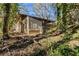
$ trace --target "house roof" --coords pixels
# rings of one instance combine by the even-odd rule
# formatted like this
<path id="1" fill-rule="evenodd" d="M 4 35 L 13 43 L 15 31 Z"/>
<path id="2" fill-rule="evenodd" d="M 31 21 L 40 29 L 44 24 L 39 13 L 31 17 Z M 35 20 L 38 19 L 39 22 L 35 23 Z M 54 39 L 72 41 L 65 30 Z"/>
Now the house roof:
<path id="1" fill-rule="evenodd" d="M 42 21 L 54 22 L 56 21 L 51 20 L 38 17 L 27 15 L 23 14 L 19 14 L 20 16 L 25 17 L 29 16 L 29 17 Z"/>

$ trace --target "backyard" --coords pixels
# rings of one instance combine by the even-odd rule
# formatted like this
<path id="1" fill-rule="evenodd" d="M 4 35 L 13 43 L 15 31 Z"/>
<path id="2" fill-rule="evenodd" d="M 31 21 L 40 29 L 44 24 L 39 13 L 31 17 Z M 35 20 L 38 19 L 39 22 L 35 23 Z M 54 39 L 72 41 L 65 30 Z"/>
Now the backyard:
<path id="1" fill-rule="evenodd" d="M 5 4 L 0 4 L 0 13 L 1 11 L 0 20 L 0 56 L 79 56 L 79 4 L 73 3 L 68 4 L 66 3 L 52 3 L 48 4 L 48 3 L 43 4 L 39 3 L 35 4 L 31 4 L 31 6 L 27 7 L 27 3 L 19 4 L 15 3 L 11 4 L 13 3 L 3 3 Z M 35 11 L 30 11 L 28 12 L 29 9 L 27 8 L 31 8 Z M 28 13 L 24 14 L 23 14 L 24 12 L 22 10 L 26 11 Z M 34 14 L 29 14 L 33 12 L 34 12 Z M 25 10 L 24 7 L 24 6 L 26 6 Z M 54 11 L 51 11 L 52 10 Z M 52 16 L 53 15 L 55 16 Z"/>

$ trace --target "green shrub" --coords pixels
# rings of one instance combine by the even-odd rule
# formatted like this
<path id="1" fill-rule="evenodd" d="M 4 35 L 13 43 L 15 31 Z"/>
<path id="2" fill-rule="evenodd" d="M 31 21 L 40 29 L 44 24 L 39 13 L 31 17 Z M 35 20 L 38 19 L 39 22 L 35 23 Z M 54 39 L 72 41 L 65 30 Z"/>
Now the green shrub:
<path id="1" fill-rule="evenodd" d="M 72 34 L 66 33 L 65 34 L 63 38 L 65 40 L 70 40 L 72 38 Z"/>
<path id="2" fill-rule="evenodd" d="M 75 53 L 76 51 L 76 56 L 79 56 L 79 46 L 78 46 L 74 48 Z"/>
<path id="3" fill-rule="evenodd" d="M 77 53 L 70 48 L 69 47 L 68 45 L 63 45 L 59 47 L 59 50 L 62 56 L 75 56 L 76 54 Z"/>
<path id="4" fill-rule="evenodd" d="M 79 47 L 75 48 L 76 49 L 72 49 L 67 45 L 60 45 L 60 46 L 53 50 L 51 46 L 51 49 L 49 49 L 48 54 L 48 55 L 55 56 L 75 56 L 79 55 Z"/>

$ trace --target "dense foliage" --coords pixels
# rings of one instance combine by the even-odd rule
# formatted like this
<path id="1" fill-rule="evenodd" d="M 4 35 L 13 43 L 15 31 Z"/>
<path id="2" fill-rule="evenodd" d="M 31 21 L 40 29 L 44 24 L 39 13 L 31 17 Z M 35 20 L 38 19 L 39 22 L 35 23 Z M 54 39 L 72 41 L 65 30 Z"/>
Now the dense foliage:
<path id="1" fill-rule="evenodd" d="M 78 30 L 79 26 L 79 16 L 78 18 L 79 12 L 78 14 L 79 10 L 79 5 L 77 4 L 68 4 L 63 3 L 55 5 L 57 6 L 58 15 L 57 13 L 57 28 L 63 31 L 64 32 L 64 36 L 63 36 L 62 40 L 64 40 L 64 43 L 70 41 L 70 39 L 74 39 L 72 37 L 72 35 L 77 32 L 75 31 Z M 58 56 L 56 55 L 69 56 L 73 56 L 78 55 L 79 57 L 79 47 L 71 48 L 67 45 L 61 43 L 61 44 L 56 47 L 58 48 L 52 49 L 55 47 L 53 46 L 52 45 L 50 49 L 49 47 L 48 55 L 53 55 Z M 52 42 L 52 44 L 53 44 L 53 43 Z M 58 43 L 57 42 L 57 44 L 58 44 Z M 55 45 L 56 45 L 56 44 L 55 43 Z"/>
<path id="2" fill-rule="evenodd" d="M 53 51 L 52 48 L 48 51 L 48 55 L 55 56 L 62 56 L 60 55 L 65 56 L 79 56 L 79 47 L 76 47 L 72 49 L 72 47 L 71 49 L 68 45 L 62 44 L 64 45 L 61 45 L 55 49 Z"/>

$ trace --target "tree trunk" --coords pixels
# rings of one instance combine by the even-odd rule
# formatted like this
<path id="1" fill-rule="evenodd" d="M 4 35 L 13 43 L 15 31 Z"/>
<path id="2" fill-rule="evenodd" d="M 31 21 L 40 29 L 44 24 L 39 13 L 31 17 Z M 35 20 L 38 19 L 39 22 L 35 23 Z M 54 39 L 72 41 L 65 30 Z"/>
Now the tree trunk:
<path id="1" fill-rule="evenodd" d="M 8 24 L 10 12 L 10 3 L 5 3 L 4 6 L 4 18 L 3 31 L 3 39 L 8 39 L 9 38 L 8 31 Z"/>

